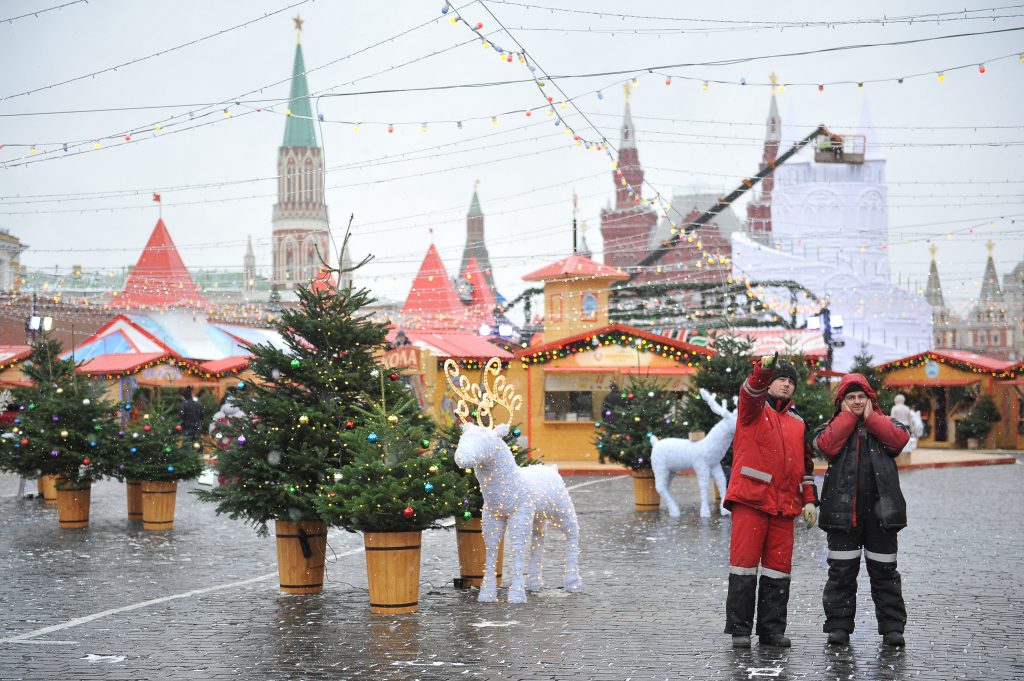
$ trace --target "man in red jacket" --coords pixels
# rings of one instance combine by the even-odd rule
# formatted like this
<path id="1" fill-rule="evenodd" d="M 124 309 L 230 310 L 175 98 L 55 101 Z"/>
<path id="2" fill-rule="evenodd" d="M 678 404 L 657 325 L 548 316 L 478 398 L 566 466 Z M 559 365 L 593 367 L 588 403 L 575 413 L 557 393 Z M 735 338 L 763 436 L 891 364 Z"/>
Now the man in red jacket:
<path id="1" fill-rule="evenodd" d="M 797 386 L 797 373 L 792 365 L 779 359 L 777 354 L 762 358 L 740 390 L 737 427 L 734 438 L 732 471 L 724 504 L 732 513 L 729 584 L 726 606 L 726 633 L 732 634 L 734 648 L 749 648 L 756 603 L 758 636 L 761 645 L 789 647 L 792 642 L 785 636 L 794 533 L 794 518 L 803 512 L 808 528 L 813 527 L 817 513 L 811 449 L 805 437 L 805 423 L 792 409 L 792 398 Z"/>

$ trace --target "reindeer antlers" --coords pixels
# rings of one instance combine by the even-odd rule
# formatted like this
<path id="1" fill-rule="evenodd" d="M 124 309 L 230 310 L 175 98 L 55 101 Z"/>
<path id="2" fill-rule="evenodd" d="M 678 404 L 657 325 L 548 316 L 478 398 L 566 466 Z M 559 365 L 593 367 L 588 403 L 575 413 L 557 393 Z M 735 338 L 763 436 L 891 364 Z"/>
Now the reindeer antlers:
<path id="1" fill-rule="evenodd" d="M 457 363 L 451 359 L 447 359 L 444 364 L 444 373 L 449 384 L 459 399 L 454 413 L 464 422 L 468 422 L 471 415 L 475 415 L 478 425 L 490 428 L 494 427 L 492 411 L 495 406 L 503 406 L 508 413 L 507 423 L 511 424 L 514 414 L 522 405 L 522 397 L 515 394 L 515 388 L 501 375 L 501 360 L 495 357 L 487 361 L 483 371 L 482 384 L 471 384 L 468 378 L 460 373 Z M 492 384 L 488 379 L 488 374 L 495 376 Z M 469 404 L 476 406 L 475 412 L 471 411 Z"/>
<path id="2" fill-rule="evenodd" d="M 712 412 L 723 418 L 730 414 L 728 407 L 728 399 L 724 399 L 720 404 L 717 400 L 717 395 L 702 388 L 699 391 L 701 397 L 708 405 Z"/>

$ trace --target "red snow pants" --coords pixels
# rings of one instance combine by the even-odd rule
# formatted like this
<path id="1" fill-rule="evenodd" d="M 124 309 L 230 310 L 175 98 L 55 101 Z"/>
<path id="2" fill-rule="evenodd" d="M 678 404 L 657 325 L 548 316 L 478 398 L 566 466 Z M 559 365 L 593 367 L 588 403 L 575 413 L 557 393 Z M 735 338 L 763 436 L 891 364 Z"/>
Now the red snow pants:
<path id="1" fill-rule="evenodd" d="M 756 575 L 758 564 L 762 566 L 761 575 L 773 578 L 788 578 L 791 572 L 792 556 L 794 541 L 794 518 L 768 514 L 741 503 L 734 503 L 732 510 L 732 524 L 730 546 L 730 572 L 734 574 L 745 574 Z"/>

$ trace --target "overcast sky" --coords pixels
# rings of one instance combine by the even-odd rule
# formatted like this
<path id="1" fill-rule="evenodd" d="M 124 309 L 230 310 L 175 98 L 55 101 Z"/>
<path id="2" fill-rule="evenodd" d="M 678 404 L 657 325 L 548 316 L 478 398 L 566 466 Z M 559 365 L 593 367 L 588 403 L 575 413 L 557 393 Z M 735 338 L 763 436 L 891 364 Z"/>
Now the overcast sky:
<path id="1" fill-rule="evenodd" d="M 135 262 L 158 217 L 150 192 L 162 193 L 164 218 L 189 268 L 241 269 L 246 239 L 252 237 L 260 270 L 269 271 L 272 206 L 276 165 L 296 38 L 291 17 L 301 13 L 309 89 L 340 94 L 313 102 L 326 121 L 317 130 L 325 150 L 331 227 L 340 233 L 354 213 L 353 250 L 377 257 L 357 278 L 384 296 L 401 301 L 432 237 L 450 270 L 456 270 L 465 239 L 465 214 L 477 179 L 497 286 L 509 298 L 525 287 L 521 275 L 570 252 L 571 193 L 579 195 L 579 218 L 591 225 L 586 237 L 600 260 L 599 210 L 614 199 L 611 168 L 603 153 L 578 149 L 544 113 L 490 116 L 546 104 L 532 83 L 382 94 L 373 91 L 525 79 L 531 72 L 517 60 L 507 63 L 440 12 L 441 0 L 369 3 L 269 0 L 164 3 L 91 0 L 0 25 L 0 145 L 0 163 L 15 163 L 37 144 L 28 166 L 0 168 L 0 225 L 31 245 L 22 262 L 31 269 L 118 270 Z M 706 3 L 543 0 L 465 3 L 462 13 L 489 33 L 501 23 L 511 32 L 491 35 L 494 44 L 512 48 L 517 40 L 550 76 L 626 70 L 640 74 L 632 104 L 646 179 L 660 191 L 727 190 L 756 171 L 761 154 L 772 70 L 789 86 L 778 96 L 784 120 L 805 132 L 821 121 L 834 130 L 854 132 L 866 96 L 887 161 L 892 271 L 923 281 L 928 269 L 928 239 L 939 245 L 940 270 L 947 296 L 966 300 L 978 294 L 988 239 L 996 241 L 995 262 L 1001 276 L 1024 256 L 1024 147 L 1003 144 L 1024 141 L 1024 64 L 1015 53 L 1024 49 L 1024 31 L 797 56 L 770 55 L 1024 26 L 1024 5 L 937 0 L 895 3 Z M 563 111 L 587 138 L 605 135 L 617 146 L 623 108 L 622 74 L 555 80 L 588 119 L 568 107 Z M 844 21 L 929 12 L 998 7 L 1002 19 L 929 21 L 759 29 L 757 22 Z M 286 8 L 298 6 L 187 47 L 68 84 L 47 86 L 150 55 Z M 68 0 L 4 1 L 0 20 L 52 7 Z M 766 57 L 736 64 L 672 68 L 673 83 L 646 70 L 659 65 Z M 70 201 L 67 194 L 136 190 L 138 194 Z M 176 115 L 160 132 L 137 132 L 128 144 L 119 136 Z M 642 14 L 655 19 L 556 11 L 539 7 Z M 926 76 L 858 88 L 855 82 L 917 75 Z M 45 113 L 130 107 L 136 110 L 49 115 Z M 817 82 L 854 81 L 818 92 Z M 88 143 L 54 154 L 63 141 Z M 54 194 L 60 201 L 14 198 Z M 91 140 L 117 136 L 93 150 Z"/>

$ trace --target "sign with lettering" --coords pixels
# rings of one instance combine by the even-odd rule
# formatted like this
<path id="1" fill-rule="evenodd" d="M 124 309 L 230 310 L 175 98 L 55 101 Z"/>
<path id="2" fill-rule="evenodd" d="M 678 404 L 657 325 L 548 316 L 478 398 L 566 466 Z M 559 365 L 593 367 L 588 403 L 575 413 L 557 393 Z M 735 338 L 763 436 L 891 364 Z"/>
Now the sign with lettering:
<path id="1" fill-rule="evenodd" d="M 414 346 L 404 346 L 385 352 L 380 362 L 388 369 L 414 368 L 418 370 L 420 367 L 420 349 Z"/>

